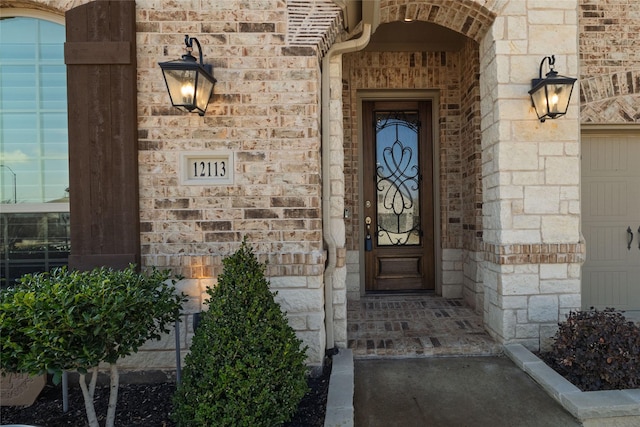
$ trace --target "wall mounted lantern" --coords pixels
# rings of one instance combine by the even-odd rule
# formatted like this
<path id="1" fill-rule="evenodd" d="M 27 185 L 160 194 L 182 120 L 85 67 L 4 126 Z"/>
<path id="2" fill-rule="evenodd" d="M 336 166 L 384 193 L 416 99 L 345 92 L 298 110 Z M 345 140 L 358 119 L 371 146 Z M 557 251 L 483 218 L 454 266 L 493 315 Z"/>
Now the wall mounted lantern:
<path id="1" fill-rule="evenodd" d="M 555 56 L 553 55 L 542 59 L 540 66 L 538 79 L 532 79 L 532 88 L 529 92 L 534 107 L 539 120 L 543 123 L 547 118 L 554 119 L 566 114 L 574 84 L 577 79 L 560 75 L 554 70 Z M 545 61 L 548 61 L 550 71 L 547 73 L 545 78 L 542 78 L 542 70 Z"/>
<path id="2" fill-rule="evenodd" d="M 204 116 L 206 110 L 215 84 L 217 80 L 213 76 L 213 69 L 212 65 L 203 63 L 203 58 L 201 46 L 199 42 L 196 38 L 191 38 L 186 34 L 185 39 L 187 53 L 177 60 L 159 63 L 162 70 L 169 95 L 173 106 L 188 112 L 197 112 L 200 116 Z M 193 50 L 193 42 L 195 42 L 199 51 L 199 62 L 191 53 Z"/>

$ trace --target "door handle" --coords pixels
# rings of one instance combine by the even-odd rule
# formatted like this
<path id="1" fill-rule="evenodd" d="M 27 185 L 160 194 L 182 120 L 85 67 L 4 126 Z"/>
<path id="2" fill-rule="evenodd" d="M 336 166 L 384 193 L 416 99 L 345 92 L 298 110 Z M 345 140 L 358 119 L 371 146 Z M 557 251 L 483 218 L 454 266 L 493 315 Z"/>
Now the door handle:
<path id="1" fill-rule="evenodd" d="M 633 233 L 629 225 L 627 231 L 626 229 L 628 236 L 628 250 L 631 250 L 631 245 L 633 241 Z"/>
<path id="2" fill-rule="evenodd" d="M 638 243 L 638 247 L 640 250 L 640 238 L 639 236 Z M 638 234 L 640 237 L 640 226 L 638 229 Z"/>

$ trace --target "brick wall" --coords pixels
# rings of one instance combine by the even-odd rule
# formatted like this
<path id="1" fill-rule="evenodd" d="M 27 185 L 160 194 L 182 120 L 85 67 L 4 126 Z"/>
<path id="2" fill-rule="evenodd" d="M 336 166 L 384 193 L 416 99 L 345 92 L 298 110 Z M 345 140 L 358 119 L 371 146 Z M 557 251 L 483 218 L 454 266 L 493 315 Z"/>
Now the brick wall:
<path id="1" fill-rule="evenodd" d="M 443 251 L 436 263 L 442 267 L 443 295 L 462 297 L 463 282 L 473 281 L 471 302 L 482 287 L 476 261 L 482 257 L 476 252 L 482 233 L 481 208 L 482 193 L 480 177 L 480 104 L 478 80 L 479 68 L 477 44 L 487 32 L 504 2 L 464 0 L 456 2 L 455 7 L 449 7 L 441 1 L 382 0 L 380 4 L 380 23 L 410 19 L 435 23 L 470 37 L 462 52 L 357 53 L 344 56 L 343 100 L 345 160 L 345 204 L 351 215 L 346 221 L 349 295 L 356 298 L 359 294 L 359 279 L 361 268 L 357 251 L 360 244 L 359 198 L 356 91 L 362 89 L 439 89 L 441 105 L 437 106 L 440 150 L 438 154 L 440 186 L 436 190 L 440 208 L 440 240 L 438 244 Z"/>
<path id="2" fill-rule="evenodd" d="M 180 1 L 161 3 L 138 0 L 138 27 L 140 103 L 139 107 L 142 250 L 144 265 L 166 266 L 194 281 L 190 286 L 203 287 L 197 279 L 215 278 L 221 272 L 221 258 L 234 251 L 245 236 L 261 259 L 268 262 L 267 273 L 283 307 L 288 313 L 293 327 L 309 347 L 310 363 L 319 363 L 322 359 L 324 341 L 322 279 L 324 264 L 321 221 L 319 67 L 317 52 L 311 47 L 291 47 L 286 45 L 287 13 L 286 3 L 278 0 L 261 1 L 229 0 L 221 2 Z M 206 116 L 186 115 L 169 106 L 157 61 L 178 58 L 183 52 L 183 33 L 198 37 L 204 51 L 205 61 L 213 63 L 217 81 L 213 98 Z M 235 158 L 235 182 L 231 185 L 209 186 L 183 186 L 177 179 L 180 153 L 194 151 L 219 151 L 233 151 Z"/>
<path id="3" fill-rule="evenodd" d="M 579 9 L 580 53 L 580 85 L 581 119 L 582 123 L 640 123 L 640 40 L 637 35 L 640 30 L 640 4 L 635 0 L 581 0 Z"/>
<path id="4" fill-rule="evenodd" d="M 319 53 L 311 42 L 308 46 L 287 44 L 288 18 L 287 2 L 280 0 L 170 1 L 136 0 L 138 88 L 139 168 L 142 265 L 166 268 L 185 277 L 178 285 L 189 297 L 181 327 L 181 347 L 187 351 L 193 331 L 190 314 L 204 309 L 205 288 L 214 285 L 222 267 L 222 258 L 234 251 L 245 237 L 253 245 L 260 260 L 268 262 L 267 274 L 281 304 L 297 333 L 309 347 L 309 364 L 320 364 L 324 353 L 324 299 L 322 287 L 325 257 L 322 236 L 320 130 L 320 76 Z M 212 101 L 205 117 L 183 113 L 171 107 L 158 63 L 179 58 L 184 52 L 184 34 L 199 38 L 206 63 L 212 63 L 217 80 Z M 235 160 L 235 182 L 230 185 L 183 185 L 179 179 L 180 157 L 184 152 L 232 152 Z M 123 362 L 123 367 L 170 368 L 175 366 L 172 336 L 160 342 L 147 344 L 140 353 Z M 49 10 L 60 14 L 87 1 L 48 0 L 9 2 L 1 0 L 3 6 L 20 6 Z M 335 7 L 323 12 L 328 17 L 332 12 Z M 325 37 L 323 43 L 332 42 Z"/>
<path id="5" fill-rule="evenodd" d="M 320 274 L 321 257 L 307 256 L 322 250 L 321 238 L 318 82 L 318 62 L 312 50 L 290 49 L 285 46 L 286 9 L 280 1 L 249 2 L 243 1 L 227 1 L 201 8 L 200 2 L 167 2 L 162 9 L 144 9 L 145 1 L 139 1 L 138 28 L 141 100 L 139 109 L 143 259 L 145 265 L 169 266 L 188 277 L 209 277 L 218 275 L 218 258 L 232 252 L 245 235 L 265 260 L 269 261 L 269 276 Z M 210 109 L 205 117 L 181 114 L 168 105 L 157 61 L 179 57 L 183 50 L 182 33 L 197 36 L 202 44 L 206 61 L 213 62 L 215 75 L 218 80 Z M 184 152 L 230 150 L 235 153 L 235 184 L 227 186 L 182 186 L 178 181 L 179 155 Z"/>
<path id="6" fill-rule="evenodd" d="M 358 197 L 360 163 L 358 141 L 357 104 L 356 100 L 358 90 L 367 89 L 439 89 L 441 104 L 434 107 L 439 117 L 440 169 L 441 184 L 440 195 L 442 222 L 442 246 L 455 248 L 462 238 L 449 231 L 448 224 L 461 224 L 460 182 L 454 177 L 450 178 L 448 173 L 459 171 L 459 160 L 460 104 L 460 92 L 458 88 L 459 70 L 459 57 L 457 53 L 395 52 L 359 52 L 343 55 L 343 108 L 345 124 L 345 156 L 346 206 L 352 214 L 346 221 L 347 245 L 348 250 L 359 250 L 360 240 L 359 229 L 361 220 L 359 211 L 360 201 Z"/>
<path id="7" fill-rule="evenodd" d="M 497 11 L 504 7 L 505 0 L 447 0 L 443 1 L 433 0 L 380 0 L 380 19 L 382 23 L 387 22 L 402 21 L 406 18 L 428 22 L 432 22 L 465 35 L 471 39 L 478 41 L 485 35 L 494 19 Z"/>
<path id="8" fill-rule="evenodd" d="M 482 275 L 479 266 L 479 262 L 482 258 L 481 246 L 482 238 L 482 183 L 481 179 L 482 165 L 480 94 L 479 81 L 480 80 L 478 44 L 468 38 L 460 54 L 462 58 L 461 69 L 461 134 L 460 139 L 461 151 L 460 168 L 461 192 L 460 197 L 462 205 L 461 231 L 462 245 L 461 258 L 463 282 L 462 295 L 467 303 L 481 312 L 483 305 L 483 290 Z"/>
<path id="9" fill-rule="evenodd" d="M 442 267 L 443 271 L 444 295 L 452 296 L 462 296 L 462 248 L 476 248 L 481 226 L 481 206 L 477 202 L 482 198 L 480 180 L 480 147 L 478 71 L 479 63 L 476 43 L 470 40 L 461 52 L 360 52 L 343 55 L 343 106 L 345 137 L 345 205 L 351 214 L 346 221 L 347 249 L 359 250 L 361 237 L 359 233 L 360 226 L 359 173 L 361 169 L 358 142 L 358 115 L 357 94 L 359 90 L 438 89 L 440 105 L 434 106 L 437 117 L 439 151 L 436 155 L 439 163 L 439 184 L 435 197 L 439 199 L 440 215 L 440 240 L 437 245 L 444 250 Z M 350 290 L 360 285 L 351 283 Z"/>
<path id="10" fill-rule="evenodd" d="M 471 250 L 477 250 L 482 237 L 482 195 L 481 172 L 482 165 L 481 158 L 481 145 L 479 71 L 478 45 L 468 39 L 460 55 L 463 59 L 461 65 L 461 135 L 460 140 L 461 150 L 460 169 L 462 188 L 460 196 L 462 203 L 462 216 L 461 220 L 462 234 L 462 247 Z"/>

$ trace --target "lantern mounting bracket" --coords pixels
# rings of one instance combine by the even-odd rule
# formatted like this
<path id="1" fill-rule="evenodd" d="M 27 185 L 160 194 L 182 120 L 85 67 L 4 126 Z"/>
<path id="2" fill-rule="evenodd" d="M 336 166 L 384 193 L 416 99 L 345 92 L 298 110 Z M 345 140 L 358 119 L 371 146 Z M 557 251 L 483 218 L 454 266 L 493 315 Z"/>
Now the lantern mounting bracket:
<path id="1" fill-rule="evenodd" d="M 201 46 L 197 38 L 193 37 L 189 37 L 189 35 L 185 35 L 185 42 L 187 53 L 182 56 L 183 60 L 196 61 L 196 58 L 192 55 L 193 49 L 193 42 L 195 42 L 197 46 L 199 54 L 199 60 L 200 64 L 205 65 L 209 64 L 204 64 L 202 50 Z"/>
<path id="2" fill-rule="evenodd" d="M 540 64 L 539 71 L 539 79 L 532 79 L 532 86 L 533 86 L 543 80 L 542 74 L 545 61 L 548 61 L 549 71 L 546 75 L 546 77 L 555 76 L 558 74 L 554 67 L 555 65 L 555 55 L 554 55 L 544 57 Z M 202 58 L 201 61 L 202 63 Z"/>

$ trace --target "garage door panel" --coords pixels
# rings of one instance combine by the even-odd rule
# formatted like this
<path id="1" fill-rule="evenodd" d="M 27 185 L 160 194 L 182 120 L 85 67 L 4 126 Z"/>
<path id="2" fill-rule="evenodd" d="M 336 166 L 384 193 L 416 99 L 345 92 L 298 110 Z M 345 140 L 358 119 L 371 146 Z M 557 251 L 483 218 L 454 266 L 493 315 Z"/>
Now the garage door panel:
<path id="1" fill-rule="evenodd" d="M 634 204 L 633 194 L 630 194 L 627 181 L 605 181 L 592 179 L 583 181 L 583 193 L 587 195 L 588 204 L 585 204 L 584 209 L 585 214 L 594 219 L 598 217 L 607 217 L 607 219 L 614 219 L 610 217 L 625 218 L 629 215 L 629 204 Z M 636 190 L 631 192 L 636 193 Z"/>
<path id="2" fill-rule="evenodd" d="M 620 176 L 640 176 L 637 160 L 640 155 L 640 136 L 630 136 L 611 135 L 607 136 L 583 136 L 582 163 L 583 171 L 587 172 L 588 176 L 607 176 L 611 177 Z M 584 140 L 589 139 L 589 147 L 585 147 Z"/>
<path id="3" fill-rule="evenodd" d="M 608 263 L 618 263 L 622 265 L 626 265 L 632 262 L 634 258 L 637 258 L 635 251 L 640 251 L 637 246 L 638 238 L 637 233 L 634 233 L 634 237 L 631 243 L 631 250 L 628 246 L 628 234 L 626 230 L 628 226 L 623 223 L 617 224 L 605 224 L 591 225 L 584 228 L 583 232 L 585 239 L 589 243 L 587 247 L 587 259 L 589 263 L 604 265 L 608 265 Z"/>
<path id="4" fill-rule="evenodd" d="M 628 310 L 637 309 L 640 305 L 640 283 L 635 279 L 640 273 L 640 269 L 630 269 L 602 268 L 595 269 L 585 268 L 583 271 L 583 276 L 586 284 L 583 288 L 583 301 L 588 301 L 592 303 L 583 307 L 586 308 L 593 306 L 599 309 L 603 309 L 607 307 L 613 307 L 620 310 Z"/>
<path id="5" fill-rule="evenodd" d="M 640 135 L 587 135 L 582 135 L 582 229 L 586 244 L 587 252 L 586 260 L 582 271 L 582 304 L 585 309 L 593 306 L 600 309 L 610 307 L 622 310 L 640 310 Z M 630 248 L 628 228 L 633 232 L 633 240 Z"/>

